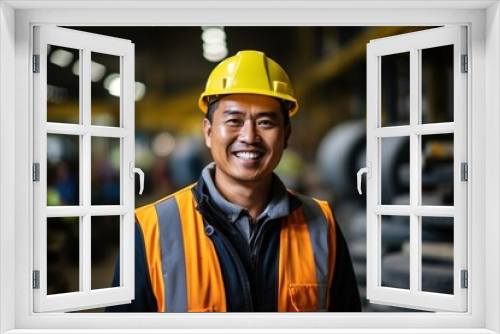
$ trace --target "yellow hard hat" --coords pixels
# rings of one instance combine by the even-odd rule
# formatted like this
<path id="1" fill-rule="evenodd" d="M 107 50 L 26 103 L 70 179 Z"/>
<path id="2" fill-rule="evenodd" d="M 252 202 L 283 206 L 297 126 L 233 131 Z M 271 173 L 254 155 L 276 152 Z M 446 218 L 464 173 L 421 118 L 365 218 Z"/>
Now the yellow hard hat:
<path id="1" fill-rule="evenodd" d="M 231 94 L 255 94 L 264 95 L 290 102 L 289 113 L 291 118 L 297 111 L 298 107 L 297 101 L 293 96 L 291 81 L 282 67 L 273 60 L 267 57 L 263 52 L 255 51 L 240 51 L 236 55 L 226 59 L 216 66 L 210 75 L 206 84 L 205 90 L 200 96 L 198 103 L 200 109 L 205 113 L 207 112 L 209 98 L 215 96 Z"/>

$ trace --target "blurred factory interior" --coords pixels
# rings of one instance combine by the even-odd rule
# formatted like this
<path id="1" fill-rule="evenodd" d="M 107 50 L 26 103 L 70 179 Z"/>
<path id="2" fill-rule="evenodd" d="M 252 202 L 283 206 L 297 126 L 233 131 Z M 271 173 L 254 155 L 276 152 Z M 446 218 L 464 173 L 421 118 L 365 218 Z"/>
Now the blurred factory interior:
<path id="1" fill-rule="evenodd" d="M 427 27 L 236 27 L 140 27 L 68 27 L 79 30 L 131 40 L 135 45 L 136 102 L 135 107 L 136 141 L 136 165 L 145 172 L 144 195 L 136 195 L 136 207 L 152 202 L 196 181 L 202 168 L 211 160 L 202 140 L 202 115 L 196 103 L 210 72 L 221 59 L 246 49 L 261 50 L 282 65 L 291 77 L 299 104 L 299 112 L 292 120 L 292 139 L 277 172 L 289 187 L 309 195 L 329 201 L 348 240 L 365 311 L 416 311 L 372 304 L 366 300 L 366 197 L 356 192 L 356 171 L 365 166 L 366 134 L 366 45 L 371 40 L 431 28 Z M 78 51 L 52 46 L 48 53 L 48 122 L 79 123 L 79 103 Z M 78 218 L 49 218 L 48 249 L 50 294 L 78 291 Z M 453 220 L 438 218 L 421 223 L 425 240 L 422 284 L 425 291 L 453 293 Z M 48 205 L 78 205 L 79 184 L 78 179 L 78 138 L 69 139 L 60 135 L 48 135 Z M 453 171 L 449 169 L 453 162 L 453 137 L 441 135 L 423 140 L 423 197 L 430 205 L 446 205 L 453 200 Z M 430 122 L 453 121 L 452 73 L 448 49 L 444 48 L 428 56 L 423 68 L 425 89 L 425 116 Z M 119 100 L 116 96 L 120 63 L 118 57 L 92 53 L 92 125 L 119 125 Z M 118 139 L 95 138 L 92 142 L 92 205 L 117 204 L 120 200 L 120 143 Z M 382 221 L 382 242 L 384 246 L 382 285 L 409 289 L 409 263 L 407 249 L 409 242 L 408 217 L 393 216 Z M 406 122 L 409 107 L 409 57 L 402 54 L 383 63 L 382 121 L 389 126 Z M 119 248 L 118 217 L 101 217 L 92 221 L 92 289 L 107 288 L 112 280 L 115 259 Z M 409 182 L 408 139 L 395 136 L 382 143 L 383 204 L 394 204 L 408 200 Z"/>

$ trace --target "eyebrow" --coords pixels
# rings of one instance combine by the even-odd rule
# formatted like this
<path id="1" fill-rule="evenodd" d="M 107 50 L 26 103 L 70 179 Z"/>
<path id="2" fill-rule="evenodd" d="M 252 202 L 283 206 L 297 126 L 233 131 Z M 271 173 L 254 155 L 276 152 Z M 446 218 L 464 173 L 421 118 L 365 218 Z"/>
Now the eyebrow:
<path id="1" fill-rule="evenodd" d="M 223 112 L 223 116 L 238 115 L 242 116 L 246 114 L 241 111 L 237 110 L 229 109 L 230 110 L 226 110 Z"/>
<path id="2" fill-rule="evenodd" d="M 274 111 L 263 111 L 257 113 L 257 118 L 268 117 L 274 119 L 278 119 L 279 117 L 279 113 Z M 234 115 L 241 116 L 245 116 L 246 113 L 245 113 L 241 111 L 232 109 L 228 109 L 223 112 L 223 116 L 229 116 Z"/>

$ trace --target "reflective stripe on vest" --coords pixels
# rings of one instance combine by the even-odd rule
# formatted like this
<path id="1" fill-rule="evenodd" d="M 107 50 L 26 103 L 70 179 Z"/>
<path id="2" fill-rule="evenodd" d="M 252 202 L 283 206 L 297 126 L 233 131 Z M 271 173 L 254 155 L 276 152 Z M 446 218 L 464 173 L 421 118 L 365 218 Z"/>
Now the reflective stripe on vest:
<path id="1" fill-rule="evenodd" d="M 214 247 L 210 239 L 205 234 L 202 216 L 196 211 L 196 205 L 190 186 L 151 205 L 136 210 L 136 215 L 143 231 L 146 248 L 146 253 L 153 291 L 157 301 L 159 312 L 201 312 L 226 311 L 226 298 L 220 266 Z"/>
<path id="2" fill-rule="evenodd" d="M 196 203 L 191 190 L 178 193 L 175 197 L 182 215 L 181 219 L 185 249 L 185 256 L 187 283 L 188 312 L 226 312 L 226 299 L 224 285 L 219 261 L 213 244 L 210 238 L 206 236 L 202 217 L 196 209 Z"/>
<path id="3" fill-rule="evenodd" d="M 219 261 L 213 243 L 205 234 L 203 219 L 196 209 L 196 203 L 190 186 L 151 205 L 137 209 L 136 214 L 144 236 L 146 254 L 152 286 L 157 302 L 159 312 L 187 312 L 227 311 L 226 296 Z M 330 284 L 332 280 L 336 247 L 335 224 L 328 203 L 310 199 L 296 194 L 301 200 L 303 205 L 283 221 L 280 236 L 278 311 L 320 311 L 328 309 Z"/>
<path id="4" fill-rule="evenodd" d="M 334 220 L 328 203 L 314 200 L 302 196 L 296 195 L 302 202 L 302 206 L 291 214 L 284 222 L 281 230 L 280 243 L 279 275 L 278 311 L 282 312 L 299 311 L 308 312 L 328 310 L 329 300 L 329 293 L 335 264 L 336 240 Z"/>
<path id="5" fill-rule="evenodd" d="M 160 245 L 160 233 L 158 225 L 158 219 L 156 211 L 153 205 L 149 205 L 135 210 L 135 215 L 143 233 L 146 256 L 152 288 L 157 300 L 158 312 L 165 312 L 165 307 L 163 298 L 157 298 L 164 295 L 164 284 L 162 270 L 162 263 Z"/>

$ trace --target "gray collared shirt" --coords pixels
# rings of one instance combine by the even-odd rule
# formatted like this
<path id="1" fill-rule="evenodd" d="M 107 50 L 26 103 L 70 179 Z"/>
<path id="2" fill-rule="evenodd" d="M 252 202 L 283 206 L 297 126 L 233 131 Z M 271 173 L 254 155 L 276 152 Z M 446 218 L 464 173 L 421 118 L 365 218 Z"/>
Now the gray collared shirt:
<path id="1" fill-rule="evenodd" d="M 284 185 L 277 175 L 273 174 L 271 199 L 264 211 L 261 213 L 253 223 L 248 211 L 244 208 L 228 201 L 220 194 L 215 185 L 213 179 L 215 171 L 215 163 L 211 163 L 204 168 L 201 174 L 206 185 L 210 196 L 214 202 L 222 211 L 230 223 L 235 225 L 249 243 L 254 239 L 258 231 L 263 225 L 267 221 L 287 216 L 290 212 L 289 199 L 288 194 Z"/>

